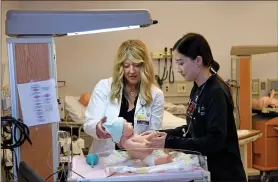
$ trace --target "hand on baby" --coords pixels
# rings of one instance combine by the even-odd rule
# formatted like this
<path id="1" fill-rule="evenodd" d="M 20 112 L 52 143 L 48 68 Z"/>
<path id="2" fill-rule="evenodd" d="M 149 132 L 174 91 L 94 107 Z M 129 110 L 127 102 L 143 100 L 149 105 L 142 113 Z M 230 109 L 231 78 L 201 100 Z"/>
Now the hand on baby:
<path id="1" fill-rule="evenodd" d="M 154 130 L 151 130 L 144 132 L 141 134 L 139 135 L 144 136 L 152 134 L 152 135 L 158 132 Z"/>
<path id="2" fill-rule="evenodd" d="M 156 148 L 165 148 L 165 143 L 167 135 L 168 134 L 164 132 L 160 132 L 156 134 L 156 137 L 152 138 L 153 139 L 149 142 L 151 143 L 150 146 Z"/>
<path id="3" fill-rule="evenodd" d="M 150 145 L 149 139 L 150 140 L 151 140 L 155 133 L 151 133 L 147 135 L 134 135 L 129 141 L 133 141 L 132 144 L 128 143 L 124 143 L 126 144 L 125 147 L 128 151 L 131 157 L 132 156 L 134 158 L 143 160 L 143 159 L 149 155 L 153 152 L 153 149 L 150 149 L 149 145 Z"/>
<path id="4" fill-rule="evenodd" d="M 167 134 L 168 133 L 163 132 L 153 131 L 154 132 L 147 134 L 149 135 L 148 140 L 149 141 L 147 145 L 148 145 L 149 148 L 164 148 L 165 146 L 165 142 Z M 145 133 L 142 134 L 146 135 Z"/>
<path id="5" fill-rule="evenodd" d="M 96 127 L 96 132 L 97 136 L 101 139 L 104 139 L 111 138 L 111 135 L 105 132 L 105 130 L 103 126 L 101 125 L 104 123 L 105 123 L 107 118 L 105 117 L 103 117 L 98 123 Z"/>

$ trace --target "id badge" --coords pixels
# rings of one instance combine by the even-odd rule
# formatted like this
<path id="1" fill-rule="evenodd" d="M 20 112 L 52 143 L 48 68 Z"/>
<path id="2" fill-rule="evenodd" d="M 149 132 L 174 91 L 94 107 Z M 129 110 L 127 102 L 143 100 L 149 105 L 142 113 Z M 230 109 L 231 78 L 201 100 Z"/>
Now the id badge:
<path id="1" fill-rule="evenodd" d="M 142 125 L 149 126 L 150 124 L 150 118 L 145 114 L 140 114 L 142 115 L 138 115 L 137 118 L 137 123 L 138 125 Z"/>

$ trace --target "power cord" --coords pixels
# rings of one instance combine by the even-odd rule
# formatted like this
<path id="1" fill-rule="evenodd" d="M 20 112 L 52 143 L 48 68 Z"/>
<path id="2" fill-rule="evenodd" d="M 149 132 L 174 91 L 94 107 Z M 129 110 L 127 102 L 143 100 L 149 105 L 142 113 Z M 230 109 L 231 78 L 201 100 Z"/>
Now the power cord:
<path id="1" fill-rule="evenodd" d="M 30 132 L 28 126 L 23 123 L 20 119 L 16 120 L 16 119 L 10 116 L 4 116 L 6 117 L 1 117 L 1 123 L 2 127 L 9 126 L 11 126 L 13 130 L 14 137 L 12 137 L 11 138 L 12 141 L 12 138 L 15 140 L 15 143 L 12 142 L 8 140 L 8 142 L 3 141 L 3 144 L 1 141 L 1 149 L 9 149 L 13 150 L 13 149 L 21 146 L 27 140 L 32 146 L 32 143 L 29 137 Z M 18 138 L 16 137 L 16 133 L 17 129 L 20 133 L 20 137 Z"/>
<path id="2" fill-rule="evenodd" d="M 56 174 L 58 174 L 60 172 L 65 173 L 65 170 L 67 170 L 63 168 L 50 175 L 45 179 L 47 182 L 48 179 Z M 76 174 L 84 179 L 85 179 L 85 177 L 81 175 L 70 169 L 67 169 L 70 171 Z"/>
<path id="3" fill-rule="evenodd" d="M 15 177 L 12 172 L 12 168 L 13 168 L 10 162 L 11 162 L 12 158 L 11 159 L 9 155 L 8 155 L 10 151 L 7 149 L 2 149 L 2 159 L 1 164 L 5 172 L 6 178 L 7 181 L 11 181 L 11 180 L 15 179 Z"/>
<path id="4" fill-rule="evenodd" d="M 2 134 L 3 141 L 1 141 L 1 148 L 4 152 L 4 155 L 6 150 L 11 150 L 15 157 L 15 162 L 14 166 L 15 166 L 17 172 L 18 172 L 17 157 L 15 152 L 14 149 L 23 145 L 26 140 L 32 145 L 32 143 L 29 137 L 29 133 L 30 133 L 28 126 L 23 123 L 20 119 L 16 119 L 11 116 L 4 116 L 6 117 L 1 117 L 1 127 L 2 131 L 4 131 Z M 7 134 L 10 134 L 10 136 L 8 137 L 4 135 L 4 132 Z M 19 132 L 19 138 L 16 136 L 18 130 Z M 13 129 L 13 133 L 11 133 L 11 129 Z M 9 174 L 13 176 L 14 178 L 14 174 Z M 13 141 L 14 138 L 14 143 Z"/>
<path id="5" fill-rule="evenodd" d="M 68 178 L 68 173 L 69 171 L 74 173 L 84 179 L 85 179 L 85 177 L 77 173 L 73 170 L 72 169 L 72 165 L 73 157 L 72 152 L 73 154 L 72 147 L 72 134 L 66 133 L 68 132 L 62 131 L 58 131 L 57 136 L 57 138 L 61 138 L 65 139 L 65 144 L 63 147 L 66 151 L 70 151 L 69 152 L 67 156 L 68 162 L 60 161 L 61 167 L 60 165 L 59 169 L 54 169 L 49 165 L 48 160 L 46 161 L 49 168 L 50 168 L 53 170 L 55 170 L 55 172 L 51 174 L 45 179 L 46 181 L 50 178 L 56 174 L 60 175 L 60 179 L 57 180 L 62 182 L 67 180 L 66 179 L 62 179 L 64 176 L 64 178 Z M 60 140 L 57 144 L 57 147 L 61 147 Z M 68 141 L 67 141 L 70 137 L 71 141 L 70 145 L 68 145 Z M 52 149 L 51 148 L 48 154 L 48 158 L 49 157 L 52 151 Z M 61 160 L 61 156 L 60 155 L 59 160 Z M 71 133 L 72 133 L 72 127 L 71 129 Z M 66 166 L 65 162 L 66 164 L 67 162 L 67 168 Z"/>
<path id="6" fill-rule="evenodd" d="M 236 90 L 236 108 L 239 122 L 238 120 L 238 128 L 240 128 L 241 121 L 240 116 L 238 102 L 239 94 L 239 90 L 240 86 L 239 86 L 237 81 L 235 80 L 228 80 L 227 84 L 228 83 L 230 87 L 234 87 Z M 233 83 L 234 81 L 234 85 Z"/>

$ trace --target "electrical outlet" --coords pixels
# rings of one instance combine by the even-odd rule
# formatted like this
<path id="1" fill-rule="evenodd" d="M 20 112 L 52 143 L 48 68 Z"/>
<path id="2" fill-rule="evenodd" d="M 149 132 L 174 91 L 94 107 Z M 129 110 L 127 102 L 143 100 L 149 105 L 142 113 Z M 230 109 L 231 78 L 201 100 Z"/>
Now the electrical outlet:
<path id="1" fill-rule="evenodd" d="M 177 92 L 180 93 L 185 93 L 186 91 L 186 84 L 177 84 Z"/>
<path id="2" fill-rule="evenodd" d="M 261 82 L 261 90 L 265 90 L 266 88 L 266 82 Z"/>
<path id="3" fill-rule="evenodd" d="M 252 87 L 252 92 L 253 92 L 257 93 L 258 91 L 258 83 L 257 82 L 253 82 Z"/>
<path id="4" fill-rule="evenodd" d="M 169 92 L 170 86 L 169 84 L 164 84 L 164 90 L 167 92 Z"/>

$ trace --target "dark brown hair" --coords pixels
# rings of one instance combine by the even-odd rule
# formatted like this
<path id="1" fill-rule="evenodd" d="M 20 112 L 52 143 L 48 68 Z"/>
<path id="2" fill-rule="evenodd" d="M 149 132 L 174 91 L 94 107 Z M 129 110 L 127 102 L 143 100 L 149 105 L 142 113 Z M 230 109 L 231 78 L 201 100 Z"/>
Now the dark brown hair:
<path id="1" fill-rule="evenodd" d="M 231 93 L 230 86 L 216 73 L 219 71 L 220 67 L 219 63 L 214 60 L 210 46 L 206 39 L 201 35 L 197 33 L 188 33 L 181 38 L 174 44 L 173 49 L 174 50 L 175 50 L 181 54 L 192 59 L 193 60 L 195 60 L 197 56 L 201 56 L 203 61 L 203 65 L 206 67 L 210 68 L 210 72 L 213 74 L 217 74 L 217 76 L 229 89 L 231 95 Z"/>

